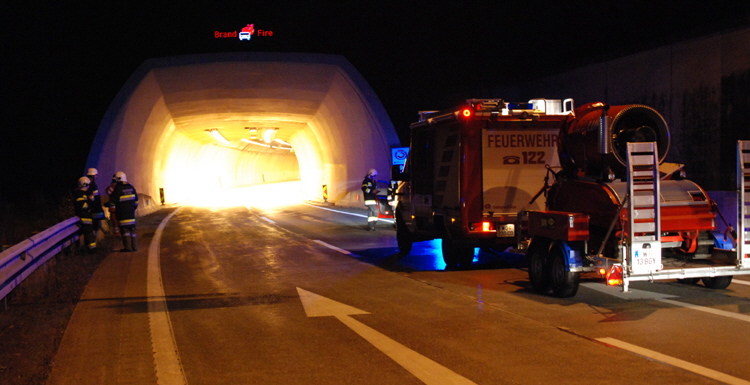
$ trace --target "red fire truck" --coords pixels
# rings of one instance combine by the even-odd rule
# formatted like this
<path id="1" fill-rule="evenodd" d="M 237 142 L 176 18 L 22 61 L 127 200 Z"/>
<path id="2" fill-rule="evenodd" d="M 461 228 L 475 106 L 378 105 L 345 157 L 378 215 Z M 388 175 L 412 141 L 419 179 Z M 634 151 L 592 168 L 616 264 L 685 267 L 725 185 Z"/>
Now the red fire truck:
<path id="1" fill-rule="evenodd" d="M 394 167 L 393 179 L 401 182 L 397 190 L 397 205 L 395 211 L 398 245 L 402 254 L 409 254 L 413 242 L 441 238 L 444 262 L 450 267 L 471 265 L 476 247 L 490 247 L 502 250 L 517 246 L 519 234 L 519 212 L 544 209 L 543 200 L 536 200 L 544 180 L 559 164 L 557 155 L 558 137 L 562 125 L 573 108 L 573 100 L 535 99 L 525 103 L 511 103 L 498 99 L 472 99 L 458 107 L 441 111 L 421 112 L 419 121 L 411 125 L 411 140 L 409 154 L 402 173 Z"/>

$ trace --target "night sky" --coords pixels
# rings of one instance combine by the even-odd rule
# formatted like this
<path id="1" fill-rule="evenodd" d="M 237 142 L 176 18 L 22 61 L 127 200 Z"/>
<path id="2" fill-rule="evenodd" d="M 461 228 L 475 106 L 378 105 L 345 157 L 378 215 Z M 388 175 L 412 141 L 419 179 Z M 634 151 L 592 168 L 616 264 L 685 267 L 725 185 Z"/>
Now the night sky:
<path id="1" fill-rule="evenodd" d="M 448 108 L 470 97 L 504 97 L 491 92 L 500 86 L 555 73 L 587 64 L 750 23 L 750 1 L 700 1 L 553 1 L 388 2 L 262 1 L 162 2 L 91 2 L 90 7 L 68 5 L 75 2 L 3 2 L 0 6 L 0 28 L 2 39 L 3 138 L 0 142 L 0 202 L 17 201 L 36 196 L 57 197 L 72 188 L 84 167 L 88 152 L 103 114 L 128 77 L 148 58 L 215 52 L 305 52 L 343 55 L 359 70 L 380 98 L 405 144 L 408 124 L 416 119 L 418 110 Z M 251 43 L 215 37 L 215 31 L 237 31 L 247 24 L 255 24 L 255 28 L 274 32 L 272 36 L 253 36 Z"/>

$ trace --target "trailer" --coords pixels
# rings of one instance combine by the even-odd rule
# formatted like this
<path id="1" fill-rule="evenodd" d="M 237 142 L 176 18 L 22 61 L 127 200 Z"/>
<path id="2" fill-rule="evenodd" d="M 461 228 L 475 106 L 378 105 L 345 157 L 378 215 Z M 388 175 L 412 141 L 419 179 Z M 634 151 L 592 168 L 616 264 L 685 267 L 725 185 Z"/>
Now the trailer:
<path id="1" fill-rule="evenodd" d="M 546 210 L 530 210 L 519 215 L 528 221 L 528 236 L 530 240 L 526 253 L 530 281 L 535 292 L 570 298 L 577 293 L 581 273 L 600 273 L 608 285 L 619 285 L 627 293 L 630 282 L 675 279 L 689 284 L 700 280 L 708 288 L 723 289 L 730 284 L 733 276 L 750 274 L 750 141 L 739 141 L 737 145 L 737 232 L 728 226 L 727 236 L 730 242 L 719 242 L 714 235 L 718 219 L 725 219 L 718 207 L 705 190 L 692 181 L 685 179 L 683 166 L 663 162 L 669 147 L 669 130 L 662 116 L 650 107 L 639 105 L 611 106 L 601 103 L 591 103 L 580 107 L 571 114 L 561 128 L 559 154 L 562 170 L 555 174 L 555 182 L 547 188 Z"/>

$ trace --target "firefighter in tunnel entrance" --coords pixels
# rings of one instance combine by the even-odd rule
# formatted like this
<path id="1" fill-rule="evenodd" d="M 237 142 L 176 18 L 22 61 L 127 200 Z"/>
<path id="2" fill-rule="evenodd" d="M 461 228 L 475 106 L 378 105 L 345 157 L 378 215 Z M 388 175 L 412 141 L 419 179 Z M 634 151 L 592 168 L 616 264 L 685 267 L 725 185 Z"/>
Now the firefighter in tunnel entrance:
<path id="1" fill-rule="evenodd" d="M 377 169 L 370 169 L 362 182 L 362 187 L 364 203 L 368 209 L 367 226 L 367 231 L 375 231 L 378 218 L 378 195 L 377 182 L 376 178 L 378 174 Z"/>
<path id="2" fill-rule="evenodd" d="M 110 206 L 115 207 L 115 212 L 121 233 L 123 247 L 122 252 L 131 252 L 138 251 L 138 244 L 137 235 L 135 214 L 138 204 L 138 197 L 136 189 L 128 182 L 126 174 L 119 170 L 114 176 L 116 183 L 113 191 L 110 197 Z"/>

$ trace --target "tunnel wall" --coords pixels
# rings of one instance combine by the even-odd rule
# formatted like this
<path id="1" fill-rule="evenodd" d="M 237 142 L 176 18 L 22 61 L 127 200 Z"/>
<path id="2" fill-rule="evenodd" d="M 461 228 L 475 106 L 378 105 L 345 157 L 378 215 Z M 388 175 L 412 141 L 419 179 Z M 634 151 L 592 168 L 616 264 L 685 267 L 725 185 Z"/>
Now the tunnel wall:
<path id="1" fill-rule="evenodd" d="M 670 127 L 672 146 L 666 161 L 686 164 L 687 176 L 708 190 L 733 190 L 736 185 L 735 178 L 736 140 L 750 140 L 750 49 L 750 27 L 677 43 L 634 54 L 596 63 L 562 73 L 510 87 L 499 87 L 493 91 L 500 97 L 519 100 L 542 97 L 549 98 L 574 98 L 577 105 L 599 101 L 613 105 L 628 104 L 643 104 L 651 106 L 662 114 Z"/>
<path id="2" fill-rule="evenodd" d="M 110 106 L 101 123 L 85 166 L 98 168 L 104 184 L 115 171 L 124 171 L 139 191 L 158 198 L 160 188 L 164 188 L 167 202 L 180 201 L 184 194 L 210 186 L 226 188 L 301 179 L 305 197 L 312 199 L 322 199 L 322 184 L 327 185 L 332 200 L 360 187 L 361 179 L 369 168 L 375 167 L 386 172 L 390 164 L 390 147 L 399 145 L 398 137 L 382 105 L 361 75 L 342 57 L 333 55 L 269 54 L 220 54 L 152 59 L 143 64 L 129 79 Z M 253 113 L 253 108 L 278 108 L 277 113 L 289 119 L 307 120 L 307 129 L 299 131 L 290 141 L 295 149 L 295 153 L 277 154 L 244 152 L 197 140 L 176 126 L 175 121 L 190 114 L 195 105 L 206 100 L 217 100 L 216 104 L 201 107 L 220 117 L 224 114 Z M 212 167 L 208 170 L 203 166 L 210 163 Z"/>

